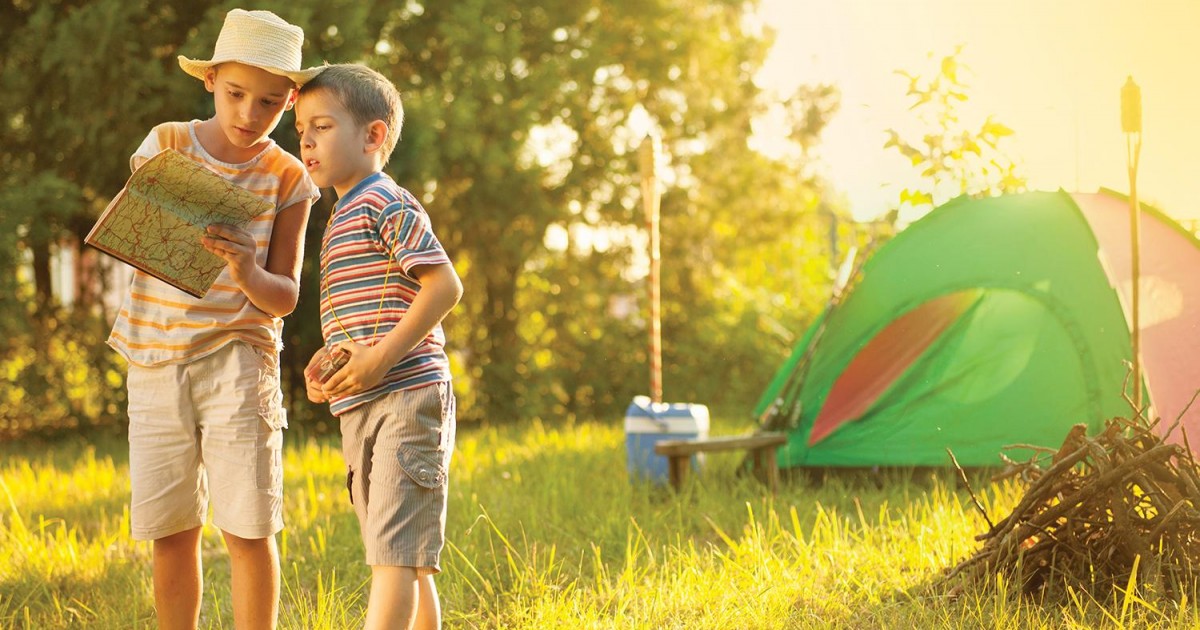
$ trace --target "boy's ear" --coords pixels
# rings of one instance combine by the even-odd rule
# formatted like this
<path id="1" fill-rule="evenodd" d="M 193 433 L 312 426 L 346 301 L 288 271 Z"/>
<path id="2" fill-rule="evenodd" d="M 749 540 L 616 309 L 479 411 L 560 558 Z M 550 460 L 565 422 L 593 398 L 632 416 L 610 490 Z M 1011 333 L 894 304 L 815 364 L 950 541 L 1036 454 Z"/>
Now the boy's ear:
<path id="1" fill-rule="evenodd" d="M 284 111 L 288 111 L 292 109 L 295 105 L 298 99 L 299 91 L 297 88 L 292 88 L 286 101 Z"/>
<path id="2" fill-rule="evenodd" d="M 384 145 L 389 131 L 386 123 L 381 120 L 375 120 L 368 124 L 366 128 L 366 142 L 364 147 L 365 153 L 372 153 L 378 150 Z"/>
<path id="3" fill-rule="evenodd" d="M 215 93 L 215 79 L 217 72 L 216 66 L 208 67 L 204 72 L 204 83 L 207 91 L 211 93 Z"/>

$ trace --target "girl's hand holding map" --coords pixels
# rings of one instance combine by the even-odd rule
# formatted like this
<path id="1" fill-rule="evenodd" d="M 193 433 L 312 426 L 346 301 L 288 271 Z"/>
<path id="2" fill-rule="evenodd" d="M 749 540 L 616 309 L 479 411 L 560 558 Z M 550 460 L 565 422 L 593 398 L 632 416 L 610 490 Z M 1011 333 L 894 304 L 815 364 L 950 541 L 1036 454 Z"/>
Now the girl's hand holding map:
<path id="1" fill-rule="evenodd" d="M 240 285 L 257 265 L 255 257 L 257 248 L 254 238 L 250 233 L 243 229 L 226 224 L 212 224 L 207 227 L 205 236 L 201 237 L 201 242 L 205 249 L 223 259 L 228 263 L 232 279 Z"/>

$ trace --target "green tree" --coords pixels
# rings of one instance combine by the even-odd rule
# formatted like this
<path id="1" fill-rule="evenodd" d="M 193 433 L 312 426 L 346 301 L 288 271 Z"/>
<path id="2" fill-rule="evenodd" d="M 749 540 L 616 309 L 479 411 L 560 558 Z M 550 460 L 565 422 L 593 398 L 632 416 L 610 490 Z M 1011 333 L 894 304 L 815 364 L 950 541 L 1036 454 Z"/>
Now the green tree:
<path id="1" fill-rule="evenodd" d="M 781 191 L 771 202 L 756 203 L 754 197 L 775 186 L 804 186 L 785 166 L 753 154 L 747 146 L 752 120 L 767 105 L 752 79 L 771 42 L 742 30 L 744 13 L 755 5 L 739 2 L 552 2 L 533 6 L 519 2 L 469 0 L 443 4 L 408 4 L 388 21 L 377 63 L 404 88 L 408 111 L 405 135 L 392 164 L 398 179 L 418 191 L 432 211 L 438 231 L 463 273 L 467 294 L 450 324 L 452 342 L 462 345 L 463 370 L 468 376 L 468 406 L 477 417 L 507 419 L 541 413 L 542 403 L 577 408 L 582 400 L 613 404 L 645 380 L 645 355 L 633 322 L 613 322 L 606 308 L 614 299 L 645 294 L 638 280 L 625 277 L 636 255 L 629 235 L 643 225 L 638 188 L 634 114 L 640 107 L 661 132 L 673 177 L 663 208 L 663 233 L 679 246 L 668 246 L 664 314 L 668 347 L 711 347 L 713 338 L 697 338 L 703 311 L 692 304 L 722 285 L 696 277 L 712 271 L 712 251 L 737 240 L 728 232 L 713 237 L 706 229 L 756 229 L 781 234 L 757 218 L 777 212 L 770 225 L 777 228 L 810 200 Z M 548 253 L 543 242 L 551 227 L 569 233 L 602 235 L 603 248 L 583 247 Z M 671 361 L 667 385 L 723 360 L 711 353 L 685 369 Z M 597 371 L 610 374 L 602 380 L 582 377 Z M 733 166 L 742 179 L 727 184 Z M 731 325 L 708 319 L 709 328 Z"/>
<path id="2" fill-rule="evenodd" d="M 0 160 L 6 193 L 1 199 L 5 228 L 12 228 L 31 255 L 39 317 L 52 307 L 49 262 L 51 248 L 65 241 L 80 242 L 100 209 L 128 177 L 128 157 L 154 122 L 186 115 L 198 96 L 187 98 L 173 70 L 175 49 L 203 14 L 205 3 L 131 3 L 109 0 L 89 2 L 15 3 L 8 7 L 0 37 L 3 49 L 0 104 L 5 112 Z M 79 296 L 87 304 L 96 294 L 88 289 Z"/>
<path id="3" fill-rule="evenodd" d="M 931 209 L 959 195 L 986 195 L 1023 191 L 1027 183 L 1014 160 L 1004 151 L 1003 140 L 1013 134 L 1011 129 L 989 116 L 975 129 L 962 120 L 961 107 L 968 99 L 968 86 L 960 77 L 966 70 L 959 60 L 961 46 L 951 54 L 941 58 L 936 75 L 928 79 L 903 70 L 896 71 L 908 80 L 907 96 L 913 100 L 910 110 L 914 112 L 924 131 L 920 138 L 906 138 L 896 129 L 887 129 L 888 139 L 883 148 L 894 148 L 908 160 L 919 174 L 921 184 L 901 190 L 899 198 L 900 206 L 921 210 Z"/>
<path id="4" fill-rule="evenodd" d="M 733 411 L 747 411 L 814 312 L 824 303 L 829 288 L 830 250 L 826 247 L 827 219 L 818 211 L 829 195 L 823 184 L 807 171 L 809 156 L 826 124 L 837 108 L 836 92 L 827 86 L 803 86 L 781 103 L 791 123 L 786 133 L 797 149 L 789 158 L 773 159 L 751 150 L 747 143 L 753 118 L 769 103 L 766 95 L 757 94 L 754 107 L 739 107 L 736 122 L 709 135 L 714 146 L 686 157 L 686 167 L 696 178 L 670 193 L 664 200 L 664 339 L 669 391 L 682 399 L 710 402 Z"/>
<path id="5" fill-rule="evenodd" d="M 177 54 L 208 58 L 226 12 L 242 3 L 98 0 L 5 3 L 0 6 L 0 171 L 0 348 L 0 370 L 8 375 L 0 389 L 0 410 L 5 420 L 0 431 L 69 426 L 115 417 L 124 398 L 122 372 L 115 354 L 104 345 L 110 313 L 101 311 L 99 296 L 107 290 L 97 267 L 112 263 L 81 243 L 98 214 L 129 177 L 129 156 L 155 123 L 206 117 L 212 113 L 212 97 L 177 67 Z M 278 2 L 264 6 L 297 23 L 318 14 L 325 18 L 317 37 L 323 50 L 370 49 L 357 39 L 367 32 L 363 27 L 332 28 L 331 21 L 350 18 L 348 25 L 363 24 L 379 3 L 311 2 Z M 75 262 L 74 304 L 69 309 L 58 303 L 53 290 L 51 259 L 56 252 Z M 281 141 L 293 140 L 287 120 L 276 134 Z"/>
<path id="6" fill-rule="evenodd" d="M 185 39 L 205 4 L 141 3 L 99 0 L 7 4 L 0 11 L 0 109 L 5 113 L 0 128 L 0 252 L 6 271 L 0 285 L 5 322 L 0 365 L 9 376 L 0 388 L 0 410 L 5 420 L 0 432 L 20 431 L 35 427 L 68 428 L 116 417 L 124 397 L 117 359 L 102 342 L 107 333 L 103 315 L 94 310 L 103 287 L 93 272 L 98 257 L 80 245 L 94 218 L 129 175 L 127 158 L 155 120 L 181 115 L 194 100 L 184 99 L 167 72 L 174 43 Z M 51 257 L 56 253 L 74 253 L 76 281 L 74 310 L 65 310 L 52 291 Z M 28 259 L 32 277 L 23 280 L 16 272 Z"/>
<path id="7" fill-rule="evenodd" d="M 447 323 L 464 416 L 497 419 L 610 416 L 646 383 L 643 229 L 635 151 L 648 120 L 664 138 L 664 327 L 667 394 L 674 398 L 737 405 L 756 395 L 798 329 L 827 293 L 829 268 L 822 186 L 806 170 L 807 156 L 771 160 L 747 146 L 755 118 L 774 102 L 752 82 L 771 40 L 742 30 L 751 2 L 684 0 L 524 3 L 500 0 L 466 0 L 450 3 L 279 0 L 256 4 L 306 28 L 306 63 L 364 61 L 394 79 L 405 97 L 407 124 L 388 171 L 423 200 L 469 291 Z M 107 331 L 87 269 L 98 257 L 78 244 L 97 215 L 128 177 L 127 158 L 154 123 L 210 116 L 212 98 L 177 68 L 176 55 L 210 55 L 224 13 L 238 2 L 77 0 L 0 5 L 0 105 L 5 113 L 0 130 L 0 262 L 10 271 L 32 261 L 33 274 L 0 273 L 0 330 L 22 331 L 6 339 L 0 367 L 16 376 L 0 388 L 2 411 L 91 417 L 118 404 L 123 388 L 115 355 L 102 344 Z M 329 415 L 304 400 L 300 369 L 319 341 L 316 249 L 332 199 L 322 199 L 313 211 L 298 308 L 285 324 L 284 380 L 296 424 L 321 425 Z M 819 86 L 789 99 L 793 142 L 810 149 L 837 103 L 833 91 Z M 82 290 L 72 311 L 54 303 L 49 260 L 56 250 L 76 249 Z M 274 135 L 286 149 L 297 148 L 288 116 Z M 547 247 L 547 234 L 567 235 L 567 244 Z M 56 344 L 34 344 L 39 334 L 52 336 Z"/>

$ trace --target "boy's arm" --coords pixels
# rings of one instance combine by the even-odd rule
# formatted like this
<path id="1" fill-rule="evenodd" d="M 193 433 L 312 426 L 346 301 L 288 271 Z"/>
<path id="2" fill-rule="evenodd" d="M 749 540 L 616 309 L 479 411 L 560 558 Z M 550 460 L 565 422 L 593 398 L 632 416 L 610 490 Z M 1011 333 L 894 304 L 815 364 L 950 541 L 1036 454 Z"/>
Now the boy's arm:
<path id="1" fill-rule="evenodd" d="M 280 211 L 275 218 L 265 269 L 254 260 L 257 246 L 250 232 L 227 225 L 211 225 L 208 229 L 208 236 L 201 239 L 207 249 L 229 262 L 232 277 L 255 307 L 274 317 L 284 317 L 293 311 L 297 302 L 305 232 L 311 200 L 304 200 Z"/>
<path id="2" fill-rule="evenodd" d="M 323 390 L 328 398 L 348 396 L 369 389 L 378 383 L 388 371 L 423 340 L 430 332 L 453 308 L 461 298 L 463 290 L 460 280 L 451 264 L 417 265 L 409 271 L 421 285 L 408 310 L 394 328 L 377 344 L 369 347 L 349 342 L 337 344 L 352 353 L 348 363 L 325 383 Z"/>

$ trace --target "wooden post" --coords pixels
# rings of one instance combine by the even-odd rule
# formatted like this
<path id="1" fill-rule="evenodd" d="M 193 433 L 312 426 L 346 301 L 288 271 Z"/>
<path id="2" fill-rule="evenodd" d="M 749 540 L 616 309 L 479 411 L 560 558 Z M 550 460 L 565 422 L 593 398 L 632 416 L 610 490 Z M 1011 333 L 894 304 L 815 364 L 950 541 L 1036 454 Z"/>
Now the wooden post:
<path id="1" fill-rule="evenodd" d="M 669 482 L 673 488 L 677 490 L 681 489 L 688 472 L 691 466 L 691 458 L 686 454 L 681 456 L 673 456 L 668 458 L 668 464 Z"/>
<path id="2" fill-rule="evenodd" d="M 641 189 L 644 208 L 646 213 L 649 238 L 649 327 L 650 397 L 653 403 L 662 403 L 661 319 L 660 314 L 660 234 L 659 229 L 660 207 L 660 198 L 655 170 L 658 152 L 658 139 L 649 134 L 643 140 L 639 149 L 639 158 L 641 177 Z"/>
<path id="3" fill-rule="evenodd" d="M 1136 180 L 1141 145 L 1142 119 L 1140 89 L 1129 75 L 1121 93 L 1121 108 L 1122 128 L 1127 140 L 1127 163 L 1130 187 L 1131 281 L 1131 337 L 1133 394 L 1132 399 L 1138 415 L 1142 414 L 1142 381 L 1140 351 L 1140 216 Z"/>

